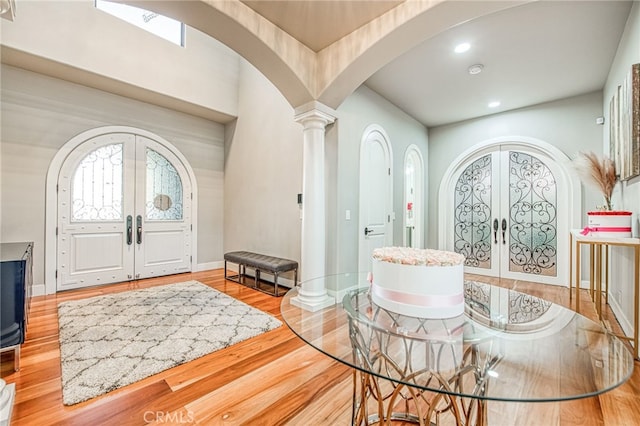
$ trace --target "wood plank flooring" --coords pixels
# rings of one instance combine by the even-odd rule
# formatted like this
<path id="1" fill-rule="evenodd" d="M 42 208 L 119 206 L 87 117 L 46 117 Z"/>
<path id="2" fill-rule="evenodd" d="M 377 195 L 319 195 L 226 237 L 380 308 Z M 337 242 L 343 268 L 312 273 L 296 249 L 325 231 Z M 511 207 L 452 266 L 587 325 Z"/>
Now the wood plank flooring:
<path id="1" fill-rule="evenodd" d="M 158 374 L 100 397 L 69 407 L 62 405 L 57 315 L 57 304 L 64 301 L 194 279 L 199 281 L 281 319 L 279 305 L 281 300 L 224 279 L 222 269 L 63 292 L 56 295 L 35 297 L 32 302 L 27 338 L 22 350 L 20 372 L 13 372 L 13 353 L 2 353 L 0 372 L 7 383 L 16 383 L 17 392 L 11 425 L 141 425 L 145 424 L 270 425 L 345 425 L 350 424 L 352 375 L 349 369 L 303 343 L 286 326 Z M 640 425 L 640 365 L 637 361 L 634 374 L 628 382 L 608 393 L 595 397 L 566 402 L 525 404 L 489 402 L 489 422 L 491 426 L 534 425 Z M 539 296 L 566 306 L 568 302 L 568 289 L 521 282 L 497 281 L 493 283 Z M 588 295 L 582 294 L 583 306 L 588 307 Z M 615 328 L 615 318 L 609 318 Z"/>

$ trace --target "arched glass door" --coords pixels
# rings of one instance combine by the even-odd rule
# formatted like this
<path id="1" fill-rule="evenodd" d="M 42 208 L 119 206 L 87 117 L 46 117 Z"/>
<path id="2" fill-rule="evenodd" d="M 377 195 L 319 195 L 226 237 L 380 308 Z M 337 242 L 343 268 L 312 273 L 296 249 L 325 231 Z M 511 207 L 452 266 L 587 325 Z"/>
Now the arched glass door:
<path id="1" fill-rule="evenodd" d="M 403 238 L 404 246 L 416 248 L 423 248 L 423 212 L 424 210 L 423 205 L 424 193 L 423 188 L 424 174 L 422 157 L 419 150 L 415 145 L 411 145 L 407 150 L 405 154 L 404 175 L 404 233 Z"/>
<path id="2" fill-rule="evenodd" d="M 568 231 L 568 218 L 562 214 L 568 201 L 566 190 L 558 181 L 559 172 L 553 160 L 538 153 L 519 148 L 512 149 L 504 145 L 501 149 L 484 153 L 471 159 L 461 166 L 454 179 L 452 215 L 450 240 L 454 251 L 466 255 L 466 272 L 493 276 L 556 284 L 561 282 L 567 266 L 559 264 L 558 258 L 566 258 L 559 254 L 567 249 L 564 239 L 559 239 L 557 235 L 566 235 Z"/>
<path id="3" fill-rule="evenodd" d="M 172 274 L 191 270 L 191 214 L 190 181 L 183 165 L 171 152 L 157 142 L 142 136 L 124 133 L 113 133 L 95 137 L 74 149 L 62 165 L 58 186 L 58 206 L 57 267 L 58 275 L 57 286 L 59 290 Z"/>

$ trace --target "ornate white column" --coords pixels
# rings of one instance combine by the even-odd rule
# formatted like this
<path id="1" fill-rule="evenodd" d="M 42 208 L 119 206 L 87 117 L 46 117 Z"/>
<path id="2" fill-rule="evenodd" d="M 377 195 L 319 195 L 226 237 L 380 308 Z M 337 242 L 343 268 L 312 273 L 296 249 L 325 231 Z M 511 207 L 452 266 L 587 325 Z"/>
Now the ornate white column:
<path id="1" fill-rule="evenodd" d="M 291 300 L 293 304 L 307 310 L 315 311 L 334 304 L 334 300 L 327 295 L 326 286 L 322 278 L 325 274 L 326 206 L 325 199 L 325 127 L 335 121 L 335 111 L 318 102 L 312 102 L 295 109 L 295 120 L 303 125 L 303 174 L 302 207 L 301 260 L 301 285 L 298 296 Z"/>

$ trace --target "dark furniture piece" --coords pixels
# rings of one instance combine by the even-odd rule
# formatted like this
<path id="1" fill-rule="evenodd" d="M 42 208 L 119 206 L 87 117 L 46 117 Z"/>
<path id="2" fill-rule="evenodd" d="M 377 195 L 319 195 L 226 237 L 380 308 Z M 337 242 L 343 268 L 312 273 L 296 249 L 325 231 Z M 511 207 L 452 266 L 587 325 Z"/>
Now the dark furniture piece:
<path id="1" fill-rule="evenodd" d="M 246 285 L 246 268 L 248 267 L 255 270 L 253 286 L 248 285 L 253 288 L 275 296 L 282 296 L 285 292 L 279 292 L 278 285 L 278 275 L 283 272 L 294 271 L 294 288 L 297 284 L 297 276 L 298 262 L 292 260 L 271 256 L 245 251 L 236 251 L 234 252 L 225 253 L 224 258 L 225 279 L 226 279 Z M 268 288 L 263 288 L 260 276 L 261 271 L 273 274 L 274 278 L 273 287 L 272 291 L 270 283 Z M 238 264 L 238 274 L 229 276 L 227 273 L 227 262 Z"/>
<path id="2" fill-rule="evenodd" d="M 33 243 L 29 242 L 19 243 L 0 243 L 0 352 L 14 350 L 14 370 L 19 371 L 20 345 L 24 342 L 29 308 L 32 291 L 32 255 Z"/>

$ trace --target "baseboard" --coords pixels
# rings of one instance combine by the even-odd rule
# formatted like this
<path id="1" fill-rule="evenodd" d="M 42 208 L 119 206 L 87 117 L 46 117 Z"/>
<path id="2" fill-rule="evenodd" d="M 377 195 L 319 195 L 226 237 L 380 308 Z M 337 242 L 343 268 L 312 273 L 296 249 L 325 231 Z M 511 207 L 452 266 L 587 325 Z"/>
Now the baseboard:
<path id="1" fill-rule="evenodd" d="M 197 264 L 195 268 L 194 272 L 198 272 L 208 270 L 219 269 L 224 268 L 224 261 L 214 261 L 216 262 L 201 263 Z"/>
<path id="2" fill-rule="evenodd" d="M 625 316 L 623 310 L 613 296 L 614 295 L 608 294 L 608 303 L 610 307 L 621 327 L 626 336 L 633 336 L 633 327 L 630 320 Z"/>
<path id="3" fill-rule="evenodd" d="M 215 262 L 200 263 L 196 265 L 193 272 L 197 272 L 224 268 L 224 261 L 213 261 Z M 46 288 L 44 283 L 40 284 L 33 284 L 32 289 L 32 296 L 41 296 L 46 294 Z M 277 284 L 290 288 L 293 288 L 293 279 L 287 279 L 286 277 L 280 276 Z M 261 278 L 267 281 L 273 282 L 273 275 L 261 271 Z M 228 264 L 228 269 L 237 273 L 237 265 L 233 264 Z"/>
<path id="4" fill-rule="evenodd" d="M 327 290 L 328 295 L 334 299 L 336 303 L 341 303 L 345 295 L 349 292 L 354 290 L 358 288 L 358 287 L 359 286 L 355 285 L 350 287 L 336 291 L 328 289 Z"/>
<path id="5" fill-rule="evenodd" d="M 46 294 L 46 288 L 44 283 L 40 284 L 33 284 L 32 287 L 32 296 L 41 296 Z"/>

